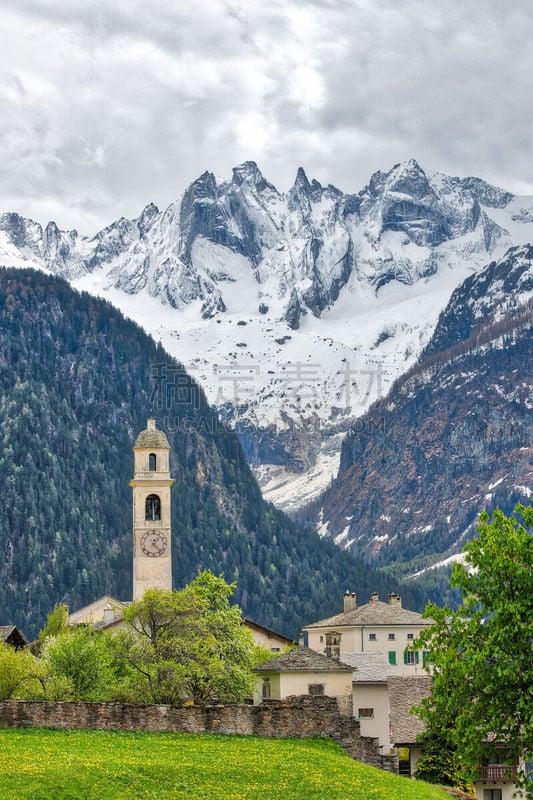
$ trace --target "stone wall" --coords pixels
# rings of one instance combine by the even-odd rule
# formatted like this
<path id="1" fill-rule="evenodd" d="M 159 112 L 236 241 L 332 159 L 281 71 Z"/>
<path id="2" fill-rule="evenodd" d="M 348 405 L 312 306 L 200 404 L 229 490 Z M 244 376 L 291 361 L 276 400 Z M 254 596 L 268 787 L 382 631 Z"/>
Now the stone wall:
<path id="1" fill-rule="evenodd" d="M 299 696 L 281 700 L 268 700 L 258 706 L 240 704 L 179 707 L 172 706 L 111 703 L 13 701 L 0 701 L 0 727 L 17 727 L 22 726 L 79 729 L 98 729 L 122 731 L 179 732 L 233 734 L 283 738 L 328 737 L 338 742 L 353 758 L 377 766 L 382 766 L 378 739 L 360 736 L 360 725 L 358 720 L 340 713 L 335 698 Z"/>

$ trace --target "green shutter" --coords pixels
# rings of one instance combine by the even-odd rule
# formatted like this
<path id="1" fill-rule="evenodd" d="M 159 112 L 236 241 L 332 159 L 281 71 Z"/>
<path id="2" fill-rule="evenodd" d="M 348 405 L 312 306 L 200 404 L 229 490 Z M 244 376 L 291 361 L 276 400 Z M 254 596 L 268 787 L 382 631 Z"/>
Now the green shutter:
<path id="1" fill-rule="evenodd" d="M 406 649 L 404 652 L 404 664 L 408 664 L 408 652 L 410 652 Z"/>
<path id="2" fill-rule="evenodd" d="M 390 651 L 388 652 L 388 656 L 389 664 L 392 665 L 396 665 L 396 652 L 394 651 Z"/>
<path id="3" fill-rule="evenodd" d="M 415 663 L 418 664 L 419 662 L 419 652 L 417 651 L 415 651 Z"/>

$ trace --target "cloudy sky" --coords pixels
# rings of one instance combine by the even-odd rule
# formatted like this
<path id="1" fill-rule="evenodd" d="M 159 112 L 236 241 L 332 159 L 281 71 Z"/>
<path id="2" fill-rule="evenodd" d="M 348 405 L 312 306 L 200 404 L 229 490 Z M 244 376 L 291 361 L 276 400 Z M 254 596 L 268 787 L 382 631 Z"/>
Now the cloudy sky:
<path id="1" fill-rule="evenodd" d="M 289 189 L 299 165 L 311 176 L 347 191 L 359 191 L 373 172 L 413 156 L 425 167 L 463 176 L 476 175 L 516 192 L 533 194 L 533 4 L 526 0 L 303 0 L 2 0 L 0 14 L 0 212 L 14 209 L 43 223 L 51 220 L 89 234 L 121 215 L 135 217 L 150 200 L 162 207 L 175 200 L 192 180 L 207 169 L 222 177 L 230 176 L 232 167 L 248 159 L 257 161 L 265 176 L 281 190 Z"/>

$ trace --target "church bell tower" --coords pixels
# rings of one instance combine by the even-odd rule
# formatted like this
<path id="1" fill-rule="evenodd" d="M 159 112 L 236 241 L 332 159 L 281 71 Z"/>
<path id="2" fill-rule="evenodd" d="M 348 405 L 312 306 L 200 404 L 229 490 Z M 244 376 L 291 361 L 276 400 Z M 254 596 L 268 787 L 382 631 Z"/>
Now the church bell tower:
<path id="1" fill-rule="evenodd" d="M 134 476 L 129 485 L 133 488 L 133 601 L 139 600 L 148 588 L 158 588 L 172 590 L 171 549 L 171 488 L 175 481 L 170 478 L 169 456 L 170 448 L 166 435 L 155 427 L 155 419 L 148 419 L 147 428 L 138 435 L 134 445 Z"/>

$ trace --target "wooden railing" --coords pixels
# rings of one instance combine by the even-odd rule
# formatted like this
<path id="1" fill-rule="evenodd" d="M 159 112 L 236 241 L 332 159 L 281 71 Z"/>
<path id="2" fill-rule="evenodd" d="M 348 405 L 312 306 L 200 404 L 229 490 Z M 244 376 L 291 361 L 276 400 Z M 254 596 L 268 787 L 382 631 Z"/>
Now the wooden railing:
<path id="1" fill-rule="evenodd" d="M 486 766 L 479 767 L 479 780 L 488 781 L 515 781 L 517 770 L 517 765 L 488 765 Z"/>

